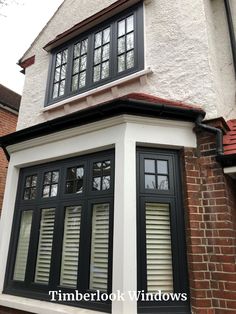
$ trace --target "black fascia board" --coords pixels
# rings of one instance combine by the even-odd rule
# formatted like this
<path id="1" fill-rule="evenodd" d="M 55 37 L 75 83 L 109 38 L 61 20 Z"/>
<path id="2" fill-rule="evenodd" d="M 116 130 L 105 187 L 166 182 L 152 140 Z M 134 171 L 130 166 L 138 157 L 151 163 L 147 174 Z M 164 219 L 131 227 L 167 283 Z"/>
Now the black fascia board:
<path id="1" fill-rule="evenodd" d="M 217 161 L 223 166 L 221 167 L 231 167 L 236 166 L 236 152 L 235 154 L 225 155 L 220 156 L 216 156 Z"/>
<path id="2" fill-rule="evenodd" d="M 202 109 L 197 109 L 173 106 L 162 103 L 153 103 L 136 100 L 122 99 L 115 100 L 105 103 L 81 110 L 75 113 L 70 114 L 26 128 L 4 136 L 0 138 L 0 146 L 5 147 L 39 137 L 40 137 L 54 133 L 98 121 L 124 114 L 137 116 L 159 118 L 183 121 L 195 122 L 196 118 L 200 115 L 204 117 L 205 113 Z"/>

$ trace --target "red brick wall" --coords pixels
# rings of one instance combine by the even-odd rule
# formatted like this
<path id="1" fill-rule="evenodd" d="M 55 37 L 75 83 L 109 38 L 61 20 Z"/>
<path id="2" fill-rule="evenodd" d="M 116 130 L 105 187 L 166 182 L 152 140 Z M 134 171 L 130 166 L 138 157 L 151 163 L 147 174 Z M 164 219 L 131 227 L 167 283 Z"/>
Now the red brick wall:
<path id="1" fill-rule="evenodd" d="M 0 109 L 0 136 L 2 136 L 15 131 L 18 116 L 8 111 L 1 108 Z M 0 213 L 1 215 L 2 203 L 4 194 L 5 184 L 7 169 L 7 164 L 8 166 L 7 160 L 4 153 L 2 149 L 0 149 Z"/>
<path id="2" fill-rule="evenodd" d="M 191 298 L 192 313 L 203 314 L 213 314 L 236 313 L 236 195 L 236 182 L 224 175 L 221 165 L 215 161 L 215 136 L 204 133 L 198 133 L 198 149 L 184 149 L 184 162 L 183 166 L 184 170 L 184 188 L 186 215 L 186 231 L 189 279 Z"/>

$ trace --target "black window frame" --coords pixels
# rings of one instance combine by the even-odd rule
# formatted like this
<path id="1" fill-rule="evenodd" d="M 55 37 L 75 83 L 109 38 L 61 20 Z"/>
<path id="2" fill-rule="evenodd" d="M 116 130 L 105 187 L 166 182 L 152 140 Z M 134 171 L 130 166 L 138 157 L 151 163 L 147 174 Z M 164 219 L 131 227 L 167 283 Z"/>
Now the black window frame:
<path id="1" fill-rule="evenodd" d="M 108 272 L 107 293 L 110 294 L 112 290 L 113 219 L 114 197 L 114 150 L 109 150 L 101 152 L 44 164 L 22 169 L 20 171 L 14 216 L 13 219 L 7 266 L 3 293 L 35 299 L 50 301 L 49 290 L 60 290 L 67 293 L 73 293 L 77 290 L 82 293 L 91 292 L 95 292 L 89 289 L 90 263 L 91 245 L 92 211 L 93 204 L 109 204 L 109 237 L 108 260 Z M 64 229 L 64 217 L 66 208 L 71 206 L 82 206 L 80 232 L 79 265 L 78 263 L 79 285 L 75 288 L 69 288 L 60 286 L 61 262 L 63 243 Z M 41 209 L 47 209 L 50 208 L 55 208 L 55 219 L 53 237 L 53 244 L 51 258 L 49 285 L 40 284 L 34 282 L 37 257 L 37 249 L 39 238 L 40 221 Z M 26 210 L 33 210 L 33 213 L 27 263 L 25 277 L 25 282 L 21 281 L 13 280 L 21 218 L 21 214 Z M 90 168 L 94 161 L 111 159 L 111 182 L 110 189 L 100 194 L 92 192 L 92 179 L 90 175 Z M 78 165 L 84 165 L 84 188 L 82 193 L 65 194 L 66 173 L 68 168 Z M 56 197 L 43 198 L 42 193 L 44 173 L 55 169 L 60 171 L 59 176 L 59 180 L 58 193 Z M 60 304 L 98 310 L 98 311 L 111 312 L 111 302 L 109 301 L 101 301 L 59 302 Z M 24 189 L 25 178 L 30 175 L 38 173 L 37 194 L 38 198 L 25 201 L 22 197 Z"/>
<path id="2" fill-rule="evenodd" d="M 170 210 L 171 238 L 173 277 L 174 292 L 181 293 L 187 293 L 188 300 L 175 302 L 171 301 L 144 301 L 138 300 L 138 313 L 190 313 L 189 302 L 189 294 L 186 249 L 184 217 L 184 209 L 182 201 L 181 186 L 182 186 L 180 160 L 179 151 L 171 150 L 138 147 L 136 155 L 137 169 L 137 277 L 138 291 L 143 291 L 147 294 L 147 278 L 146 255 L 146 233 L 145 210 L 145 203 L 154 203 L 169 204 Z M 145 189 L 144 159 L 168 160 L 169 164 L 169 172 L 170 190 Z"/>
<path id="3" fill-rule="evenodd" d="M 112 17 L 69 41 L 52 50 L 48 75 L 46 94 L 44 107 L 46 107 L 60 101 L 93 89 L 141 70 L 144 68 L 144 41 L 143 18 L 143 1 L 126 10 Z M 119 21 L 127 17 L 134 14 L 134 67 L 130 68 L 118 74 L 117 65 L 118 52 L 117 50 L 118 34 L 117 26 Z M 110 38 L 110 77 L 103 79 L 93 83 L 93 69 L 94 47 L 94 37 L 96 33 L 110 26 L 111 27 Z M 86 86 L 74 92 L 71 90 L 73 59 L 73 48 L 76 43 L 85 39 L 88 38 L 87 68 L 86 73 Z M 52 95 L 53 93 L 53 84 L 57 53 L 67 49 L 68 49 L 66 78 L 65 85 L 65 94 L 53 99 Z"/>

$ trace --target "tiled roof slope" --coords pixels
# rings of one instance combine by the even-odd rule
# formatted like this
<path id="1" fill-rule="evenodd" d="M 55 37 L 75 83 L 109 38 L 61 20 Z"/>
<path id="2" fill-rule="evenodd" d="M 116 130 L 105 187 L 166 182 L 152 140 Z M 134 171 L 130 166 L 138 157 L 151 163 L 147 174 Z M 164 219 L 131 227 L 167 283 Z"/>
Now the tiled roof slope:
<path id="1" fill-rule="evenodd" d="M 227 155 L 236 154 L 236 119 L 232 120 L 227 121 L 228 127 L 229 125 L 230 130 L 224 137 L 224 154 Z"/>
<path id="2" fill-rule="evenodd" d="M 15 92 L 0 84 L 0 104 L 1 104 L 10 108 L 16 111 L 19 111 L 20 104 L 21 98 L 21 96 Z"/>

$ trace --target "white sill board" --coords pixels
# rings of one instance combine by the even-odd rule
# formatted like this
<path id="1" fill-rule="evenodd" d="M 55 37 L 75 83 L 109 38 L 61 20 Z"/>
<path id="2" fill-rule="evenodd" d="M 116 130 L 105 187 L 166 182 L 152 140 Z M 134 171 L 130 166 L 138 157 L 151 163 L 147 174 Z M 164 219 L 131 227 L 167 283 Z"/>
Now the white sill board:
<path id="1" fill-rule="evenodd" d="M 35 300 L 21 297 L 4 294 L 0 294 L 0 306 L 7 307 L 23 311 L 27 311 L 32 313 L 41 314 L 46 314 L 44 313 L 51 314 L 100 314 L 103 312 L 98 312 L 93 310 L 89 310 L 75 307 L 65 305 L 61 305 L 57 303 Z"/>

